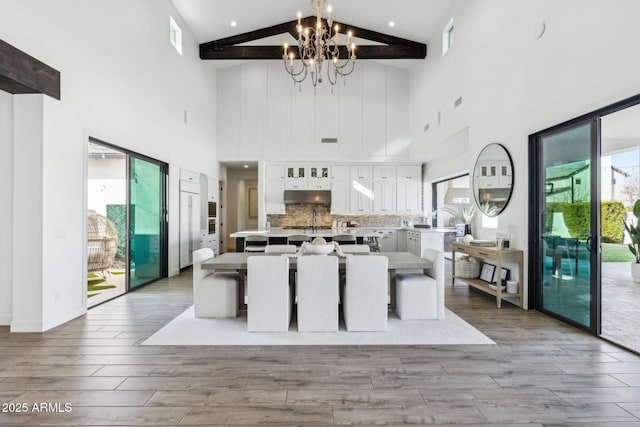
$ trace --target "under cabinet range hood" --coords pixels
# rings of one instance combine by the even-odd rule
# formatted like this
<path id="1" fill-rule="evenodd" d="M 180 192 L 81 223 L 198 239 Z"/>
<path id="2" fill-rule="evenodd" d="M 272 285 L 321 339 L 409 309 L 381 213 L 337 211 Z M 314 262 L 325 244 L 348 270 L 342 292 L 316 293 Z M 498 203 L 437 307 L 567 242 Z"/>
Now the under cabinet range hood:
<path id="1" fill-rule="evenodd" d="M 284 205 L 293 204 L 308 204 L 331 205 L 331 190 L 284 190 Z"/>

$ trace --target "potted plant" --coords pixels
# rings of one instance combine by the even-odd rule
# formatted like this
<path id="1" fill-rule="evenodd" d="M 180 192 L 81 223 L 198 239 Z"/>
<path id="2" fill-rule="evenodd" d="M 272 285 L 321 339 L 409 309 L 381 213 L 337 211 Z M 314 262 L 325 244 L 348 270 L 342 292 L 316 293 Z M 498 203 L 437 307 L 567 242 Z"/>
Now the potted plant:
<path id="1" fill-rule="evenodd" d="M 474 204 L 470 204 L 468 205 L 463 205 L 457 208 L 446 206 L 441 208 L 442 211 L 448 213 L 454 217 L 459 223 L 465 223 L 465 236 L 471 236 L 471 222 L 476 212 L 476 208 Z"/>
<path id="2" fill-rule="evenodd" d="M 624 227 L 629 235 L 632 242 L 628 245 L 630 252 L 635 256 L 635 262 L 631 262 L 631 275 L 634 282 L 640 282 L 640 200 L 636 200 L 632 211 L 636 221 L 623 221 Z"/>

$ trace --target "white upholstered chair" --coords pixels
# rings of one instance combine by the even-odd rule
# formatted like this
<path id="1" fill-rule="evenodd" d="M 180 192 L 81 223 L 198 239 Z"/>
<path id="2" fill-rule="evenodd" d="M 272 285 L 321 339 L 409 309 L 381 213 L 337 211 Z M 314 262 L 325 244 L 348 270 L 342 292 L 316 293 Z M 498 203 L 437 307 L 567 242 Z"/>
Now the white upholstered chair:
<path id="1" fill-rule="evenodd" d="M 247 314 L 247 325 L 248 331 L 275 332 L 284 332 L 288 331 L 291 318 L 293 293 L 289 281 L 289 261 L 288 257 L 272 256 L 250 256 L 247 260 L 247 291 L 248 295 Z"/>
<path id="2" fill-rule="evenodd" d="M 274 244 L 270 244 L 265 247 L 265 253 L 279 254 L 292 253 L 296 253 L 297 249 L 295 245 Z"/>
<path id="3" fill-rule="evenodd" d="M 297 258 L 297 319 L 299 331 L 338 331 L 338 301 L 339 297 L 338 278 L 338 257 L 332 256 L 310 255 Z"/>
<path id="4" fill-rule="evenodd" d="M 363 245 L 354 244 L 352 245 L 348 244 L 346 245 L 342 245 L 340 246 L 340 250 L 344 253 L 370 253 L 371 249 L 369 245 L 367 245 L 361 244 Z"/>
<path id="5" fill-rule="evenodd" d="M 193 252 L 193 279 L 194 307 L 195 317 L 237 317 L 238 300 L 239 274 L 235 272 L 215 272 L 212 270 L 204 270 L 201 266 L 202 262 L 214 256 L 212 249 L 208 248 L 203 248 Z"/>
<path id="6" fill-rule="evenodd" d="M 388 258 L 384 256 L 373 256 L 351 256 L 346 259 L 346 283 L 344 288 L 342 304 L 345 324 L 348 331 L 387 331 L 388 308 L 387 304 Z"/>
<path id="7" fill-rule="evenodd" d="M 445 308 L 444 299 L 444 252 L 433 249 L 425 249 L 423 253 L 423 258 L 433 263 L 433 268 L 429 269 L 426 274 L 422 273 L 400 273 L 396 275 L 396 311 L 400 319 L 444 319 Z"/>

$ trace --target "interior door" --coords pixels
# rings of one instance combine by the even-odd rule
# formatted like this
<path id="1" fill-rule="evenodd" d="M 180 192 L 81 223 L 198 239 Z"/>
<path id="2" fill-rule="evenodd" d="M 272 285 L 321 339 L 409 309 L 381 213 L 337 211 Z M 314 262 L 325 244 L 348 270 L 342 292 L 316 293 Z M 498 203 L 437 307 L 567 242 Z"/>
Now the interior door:
<path id="1" fill-rule="evenodd" d="M 165 176 L 163 165 L 130 155 L 129 167 L 129 288 L 132 289 L 163 277 L 163 238 L 164 216 L 163 209 Z"/>
<path id="2" fill-rule="evenodd" d="M 536 142 L 538 147 L 538 201 L 540 220 L 537 239 L 539 277 L 537 281 L 536 308 L 594 333 L 598 325 L 599 307 L 599 231 L 600 227 L 599 190 L 599 119 L 589 118 L 566 126 L 555 128 L 539 135 Z"/>

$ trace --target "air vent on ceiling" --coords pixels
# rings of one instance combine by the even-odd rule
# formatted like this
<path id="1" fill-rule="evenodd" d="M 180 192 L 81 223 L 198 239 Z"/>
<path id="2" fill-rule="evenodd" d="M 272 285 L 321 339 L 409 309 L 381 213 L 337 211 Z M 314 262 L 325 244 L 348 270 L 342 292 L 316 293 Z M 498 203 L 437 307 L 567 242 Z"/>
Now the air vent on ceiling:
<path id="1" fill-rule="evenodd" d="M 321 143 L 338 143 L 338 138 L 321 138 Z"/>

